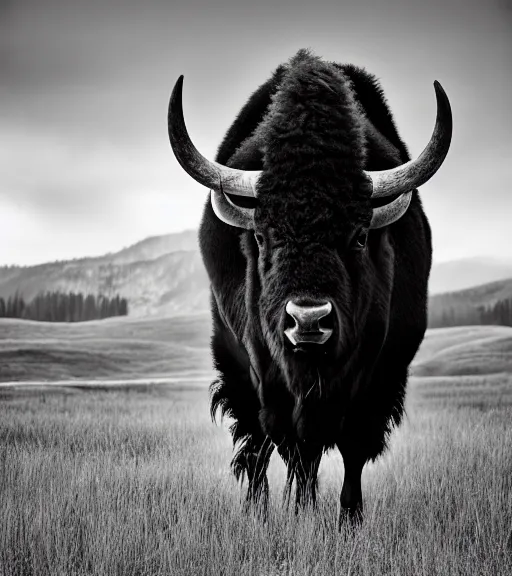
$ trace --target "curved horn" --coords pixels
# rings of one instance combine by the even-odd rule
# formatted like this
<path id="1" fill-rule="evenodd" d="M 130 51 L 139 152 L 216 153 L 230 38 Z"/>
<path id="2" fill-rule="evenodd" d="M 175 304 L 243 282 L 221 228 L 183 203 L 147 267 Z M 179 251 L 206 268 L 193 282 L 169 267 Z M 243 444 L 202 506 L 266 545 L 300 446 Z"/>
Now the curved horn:
<path id="1" fill-rule="evenodd" d="M 436 124 L 430 141 L 419 157 L 395 168 L 379 171 L 365 171 L 365 175 L 371 180 L 373 188 L 372 198 L 405 193 L 424 184 L 433 176 L 443 163 L 449 149 L 452 135 L 452 117 L 450 104 L 447 95 L 439 82 L 434 81 L 437 103 L 437 111 Z"/>
<path id="2" fill-rule="evenodd" d="M 200 154 L 191 141 L 185 125 L 182 106 L 182 98 L 183 74 L 176 82 L 170 99 L 168 115 L 168 129 L 171 146 L 176 157 L 183 169 L 199 183 L 211 189 L 218 190 L 222 188 L 225 192 L 235 195 L 256 197 L 256 186 L 260 171 L 247 171 L 229 168 L 213 161 L 208 160 Z"/>
<path id="3" fill-rule="evenodd" d="M 229 225 L 246 229 L 254 229 L 254 208 L 246 208 L 235 205 L 223 191 L 211 190 L 211 204 L 214 212 L 219 219 Z"/>
<path id="4" fill-rule="evenodd" d="M 388 204 L 383 206 L 379 207 L 373 209 L 373 214 L 370 226 L 371 229 L 380 228 L 388 225 L 394 222 L 403 216 L 410 204 L 412 195 L 412 191 L 407 193 L 403 194 Z"/>

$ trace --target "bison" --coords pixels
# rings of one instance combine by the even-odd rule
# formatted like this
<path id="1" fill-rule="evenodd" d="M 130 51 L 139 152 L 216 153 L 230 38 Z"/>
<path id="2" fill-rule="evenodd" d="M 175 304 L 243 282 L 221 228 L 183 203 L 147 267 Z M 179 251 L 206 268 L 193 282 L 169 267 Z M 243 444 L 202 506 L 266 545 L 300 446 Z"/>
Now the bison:
<path id="1" fill-rule="evenodd" d="M 375 77 L 353 65 L 327 62 L 302 49 L 253 93 L 225 135 L 214 162 L 203 157 L 189 139 L 182 115 L 182 76 L 175 85 L 169 105 L 168 126 L 173 153 L 185 171 L 210 190 L 199 233 L 200 249 L 211 284 L 212 352 L 218 378 L 211 386 L 211 417 L 219 409 L 234 420 L 230 430 L 237 449 L 231 464 L 237 479 L 248 479 L 247 501 L 268 500 L 267 466 L 274 447 L 287 465 L 285 496 L 289 498 L 295 480 L 295 505 L 315 504 L 318 469 L 323 453 L 336 446 L 342 455 L 345 471 L 340 500 L 340 518 L 362 518 L 361 476 L 364 465 L 384 452 L 391 429 L 401 422 L 409 366 L 424 336 L 427 323 L 427 286 L 431 263 L 431 232 L 417 189 L 436 173 L 448 152 L 452 130 L 451 106 L 439 82 L 434 83 L 437 101 L 436 125 L 430 141 L 418 159 L 411 160 L 396 128 L 382 90 Z"/>

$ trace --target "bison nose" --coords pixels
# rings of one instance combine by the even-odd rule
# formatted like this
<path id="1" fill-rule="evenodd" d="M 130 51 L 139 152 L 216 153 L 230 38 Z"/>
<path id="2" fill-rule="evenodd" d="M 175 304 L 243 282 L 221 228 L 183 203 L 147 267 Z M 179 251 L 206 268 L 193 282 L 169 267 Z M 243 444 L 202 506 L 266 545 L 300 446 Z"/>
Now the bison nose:
<path id="1" fill-rule="evenodd" d="M 294 325 L 285 329 L 285 334 L 291 343 L 295 346 L 301 344 L 324 344 L 331 337 L 333 330 L 331 327 L 326 327 L 329 322 L 333 307 L 330 301 L 316 305 L 299 305 L 291 300 L 286 303 L 286 311 Z M 323 325 L 320 325 L 320 319 L 324 319 Z"/>

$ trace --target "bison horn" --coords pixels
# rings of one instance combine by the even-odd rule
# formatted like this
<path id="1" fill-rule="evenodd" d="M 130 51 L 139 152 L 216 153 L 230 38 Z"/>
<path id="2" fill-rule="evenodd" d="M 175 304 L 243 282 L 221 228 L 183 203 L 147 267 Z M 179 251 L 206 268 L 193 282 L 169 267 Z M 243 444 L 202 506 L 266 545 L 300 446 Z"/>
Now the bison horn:
<path id="1" fill-rule="evenodd" d="M 379 207 L 373 209 L 373 214 L 370 226 L 372 229 L 384 227 L 394 222 L 403 216 L 409 206 L 411 200 L 412 192 L 407 192 L 386 205 Z"/>
<path id="2" fill-rule="evenodd" d="M 443 163 L 449 149 L 452 135 L 452 117 L 450 104 L 447 95 L 439 82 L 434 81 L 437 103 L 437 111 L 436 124 L 430 141 L 418 158 L 391 169 L 379 171 L 365 171 L 365 175 L 370 179 L 373 188 L 372 198 L 401 194 L 408 192 L 424 184 L 433 176 Z"/>
<path id="3" fill-rule="evenodd" d="M 170 142 L 177 159 L 184 170 L 198 182 L 211 189 L 211 204 L 216 215 L 224 222 L 230 225 L 249 229 L 253 228 L 254 209 L 240 207 L 233 203 L 227 194 L 250 197 L 256 197 L 256 188 L 261 171 L 246 171 L 227 167 L 203 157 L 190 140 L 183 117 L 182 98 L 183 76 L 180 76 L 175 85 L 170 100 L 168 116 L 168 126 Z M 370 228 L 380 228 L 397 220 L 406 212 L 411 200 L 411 191 L 428 181 L 442 165 L 450 146 L 452 134 L 452 117 L 450 103 L 442 86 L 436 80 L 434 84 L 437 102 L 437 111 L 436 124 L 430 141 L 419 157 L 395 168 L 379 171 L 363 171 L 372 185 L 372 198 L 376 198 L 401 194 L 389 204 L 374 209 Z"/>
<path id="4" fill-rule="evenodd" d="M 250 229 L 254 229 L 254 208 L 241 207 L 234 204 L 222 190 L 218 191 L 212 188 L 211 193 L 211 204 L 214 212 L 219 219 L 229 225 L 241 228 Z"/>
<path id="5" fill-rule="evenodd" d="M 203 185 L 214 190 L 223 190 L 229 194 L 252 197 L 256 197 L 256 184 L 261 171 L 247 171 L 230 168 L 209 160 L 202 156 L 190 140 L 184 121 L 182 103 L 182 96 L 183 76 L 180 76 L 175 85 L 170 99 L 168 115 L 168 129 L 171 146 L 176 157 L 181 166 L 190 176 Z"/>

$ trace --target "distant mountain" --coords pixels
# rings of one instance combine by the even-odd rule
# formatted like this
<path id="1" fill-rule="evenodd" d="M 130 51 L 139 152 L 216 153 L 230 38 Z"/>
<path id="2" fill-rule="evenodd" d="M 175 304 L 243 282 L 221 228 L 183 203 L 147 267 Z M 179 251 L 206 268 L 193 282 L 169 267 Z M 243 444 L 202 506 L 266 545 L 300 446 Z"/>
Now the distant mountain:
<path id="1" fill-rule="evenodd" d="M 431 305 L 440 302 L 470 305 L 477 307 L 495 303 L 500 300 L 512 299 L 512 278 L 507 279 L 497 281 L 474 287 L 456 291 L 433 295 L 429 301 Z"/>
<path id="2" fill-rule="evenodd" d="M 452 315 L 455 319 L 470 318 L 470 322 L 460 322 L 461 324 L 476 323 L 472 318 L 472 311 L 476 311 L 481 308 L 487 309 L 500 301 L 508 300 L 512 300 L 512 278 L 502 280 L 463 290 L 433 295 L 429 298 L 429 304 L 428 308 L 429 316 L 429 326 L 432 327 L 446 325 L 443 317 Z"/>
<path id="3" fill-rule="evenodd" d="M 148 238 L 118 252 L 99 257 L 71 260 L 24 267 L 0 267 L 0 297 L 7 298 L 18 290 L 28 302 L 39 292 L 49 291 L 76 292 L 110 295 L 118 294 L 128 299 L 130 315 L 143 316 L 156 314 L 161 315 L 195 312 L 208 309 L 209 295 L 209 282 L 198 249 L 196 230 Z"/>
<path id="4" fill-rule="evenodd" d="M 105 256 L 110 258 L 112 263 L 119 264 L 123 264 L 142 261 L 152 260 L 171 253 L 181 251 L 199 251 L 197 230 L 188 230 L 183 232 L 151 237 L 145 239 L 116 253 Z"/>
<path id="5" fill-rule="evenodd" d="M 439 263 L 434 263 L 430 276 L 429 287 L 430 294 L 434 294 L 457 291 L 509 278 L 512 278 L 512 262 L 508 262 L 487 258 L 471 258 Z"/>

